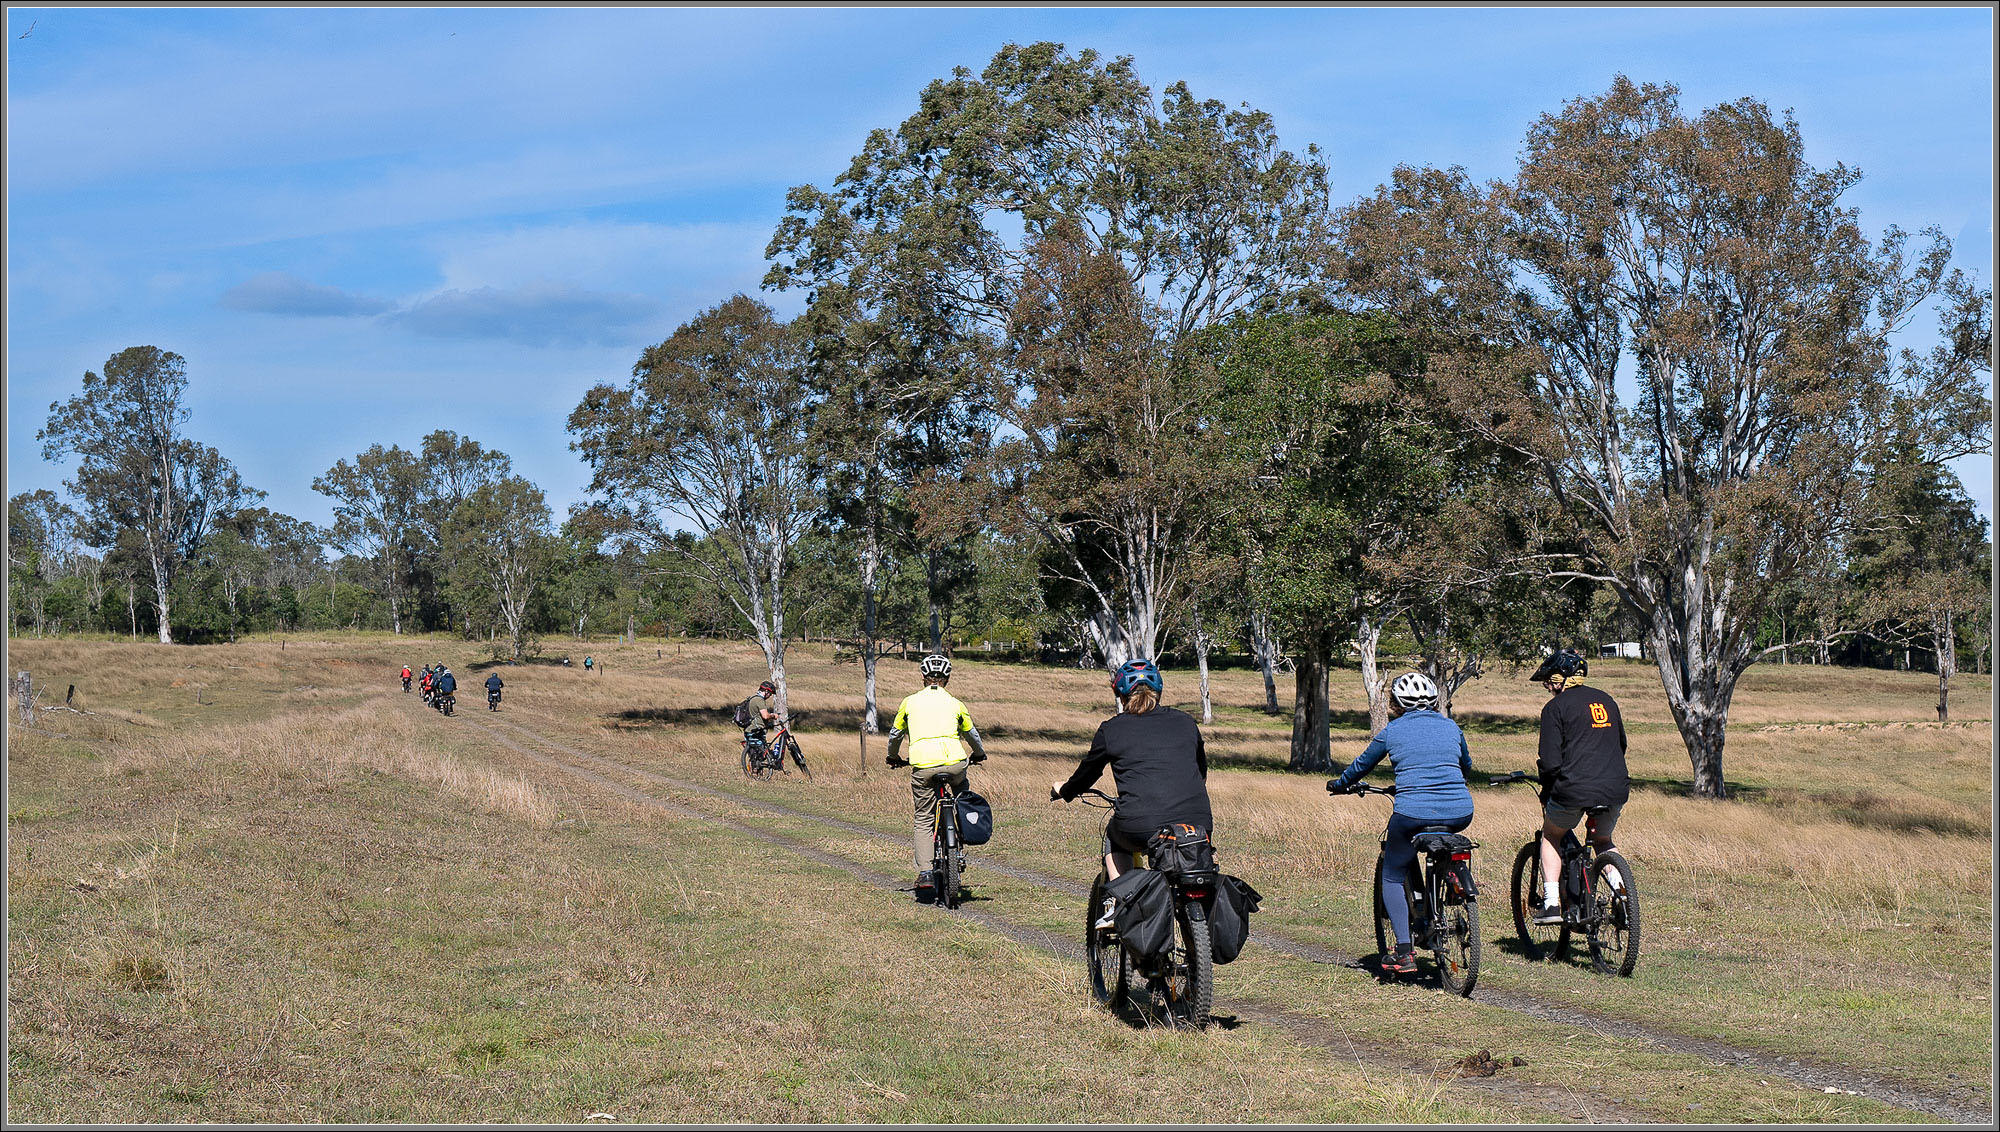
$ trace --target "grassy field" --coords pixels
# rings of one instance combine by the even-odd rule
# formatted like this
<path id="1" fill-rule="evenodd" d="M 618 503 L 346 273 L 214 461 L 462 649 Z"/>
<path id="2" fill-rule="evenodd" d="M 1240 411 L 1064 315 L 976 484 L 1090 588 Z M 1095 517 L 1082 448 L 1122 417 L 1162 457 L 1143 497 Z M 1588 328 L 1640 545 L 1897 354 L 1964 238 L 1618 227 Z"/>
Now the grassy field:
<path id="1" fill-rule="evenodd" d="M 709 1121 L 1052 1122 L 1927 1121 L 1872 1081 L 1975 1111 L 1992 1105 L 1991 682 L 1960 677 L 1951 727 L 1933 724 L 1934 676 L 1797 667 L 1752 669 L 1732 712 L 1727 804 L 1686 798 L 1687 761 L 1649 666 L 1606 662 L 1595 675 L 1625 706 L 1639 786 L 1619 834 L 1644 898 L 1646 941 L 1635 979 L 1529 964 L 1510 950 L 1505 873 L 1534 816 L 1527 789 L 1478 795 L 1487 963 L 1471 1002 L 1327 960 L 1373 950 L 1365 886 L 1387 807 L 1283 772 L 1287 723 L 1264 715 L 1255 673 L 1219 673 L 1211 785 L 1224 864 L 1265 893 L 1251 948 L 1216 980 L 1222 1026 L 1196 1036 L 1136 1027 L 1093 1006 L 1063 942 L 1076 938 L 1099 815 L 1043 801 L 1109 708 L 1100 674 L 961 660 L 952 690 L 969 704 L 995 755 L 976 778 L 998 811 L 1000 835 L 974 854 L 974 899 L 958 917 L 911 902 L 906 776 L 881 767 L 882 741 L 858 736 L 859 670 L 813 645 L 792 652 L 793 713 L 817 779 L 752 785 L 736 773 L 727 709 L 763 676 L 755 649 L 719 642 L 590 643 L 606 669 L 514 666 L 500 715 L 482 710 L 483 651 L 463 642 L 366 636 L 185 648 L 115 642 L 10 641 L 10 663 L 94 714 L 47 713 L 8 732 L 8 1117 L 15 1121 Z M 1481 773 L 1532 767 L 1538 688 L 1492 677 L 1469 687 L 1459 705 Z M 449 658 L 467 689 L 459 717 L 443 720 L 394 686 L 397 666 Z M 1453 1066 L 1484 1047 L 1508 1066 L 1493 1078 L 1458 1078 Z M 916 686 L 914 664 L 883 664 L 885 709 Z M 1168 697 L 1191 707 L 1192 674 L 1173 672 Z M 1359 753 L 1364 731 L 1337 732 L 1336 758 Z M 1337 684 L 1335 707 L 1353 720 L 1359 695 Z"/>

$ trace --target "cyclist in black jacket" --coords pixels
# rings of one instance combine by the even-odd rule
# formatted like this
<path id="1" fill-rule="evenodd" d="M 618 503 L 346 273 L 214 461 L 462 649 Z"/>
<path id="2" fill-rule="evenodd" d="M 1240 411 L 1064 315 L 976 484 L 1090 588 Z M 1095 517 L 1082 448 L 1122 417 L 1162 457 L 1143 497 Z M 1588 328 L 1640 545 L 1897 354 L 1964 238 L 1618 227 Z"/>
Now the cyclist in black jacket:
<path id="1" fill-rule="evenodd" d="M 1629 777 L 1626 760 L 1627 739 L 1617 702 L 1603 690 L 1581 686 L 1588 664 L 1576 652 L 1555 651 L 1530 678 L 1544 685 L 1553 694 L 1541 713 L 1537 764 L 1544 810 L 1541 851 L 1543 884 L 1542 905 L 1535 913 L 1535 923 L 1561 923 L 1558 889 L 1561 863 L 1559 848 L 1563 835 L 1583 822 L 1585 807 L 1609 806 L 1597 819 L 1592 845 L 1599 853 L 1613 848 L 1612 835 L 1629 794 Z"/>
<path id="2" fill-rule="evenodd" d="M 1069 801 L 1094 784 L 1109 765 L 1118 791 L 1117 807 L 1106 826 L 1102 843 L 1108 880 L 1134 867 L 1132 853 L 1144 851 L 1149 838 L 1163 827 L 1179 821 L 1211 831 L 1212 815 L 1206 787 L 1205 745 L 1195 721 L 1183 711 L 1158 705 L 1164 682 L 1159 670 L 1150 660 L 1139 659 L 1122 664 L 1112 679 L 1123 711 L 1099 725 L 1087 755 L 1067 782 L 1051 783 L 1051 797 Z M 1109 903 L 1098 926 L 1108 926 L 1113 915 Z"/>

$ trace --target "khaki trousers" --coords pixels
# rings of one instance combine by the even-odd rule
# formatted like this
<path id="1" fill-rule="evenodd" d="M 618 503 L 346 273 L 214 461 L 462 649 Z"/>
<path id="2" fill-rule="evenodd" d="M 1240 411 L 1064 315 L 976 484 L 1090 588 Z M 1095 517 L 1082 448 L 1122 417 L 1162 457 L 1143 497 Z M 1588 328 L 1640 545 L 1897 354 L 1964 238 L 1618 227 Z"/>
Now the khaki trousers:
<path id="1" fill-rule="evenodd" d="M 967 789 L 969 760 L 961 759 L 953 763 L 921 768 L 913 767 L 911 772 L 914 815 L 913 856 L 917 873 L 930 871 L 933 863 L 932 850 L 937 811 L 934 784 L 940 780 L 948 781 L 955 794 Z"/>

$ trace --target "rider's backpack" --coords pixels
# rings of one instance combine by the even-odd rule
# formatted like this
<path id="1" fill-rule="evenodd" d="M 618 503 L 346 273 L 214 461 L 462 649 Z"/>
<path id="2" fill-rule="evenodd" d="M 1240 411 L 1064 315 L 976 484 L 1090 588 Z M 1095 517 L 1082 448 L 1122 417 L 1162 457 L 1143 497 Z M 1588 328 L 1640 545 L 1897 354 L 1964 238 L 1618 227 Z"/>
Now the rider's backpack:
<path id="1" fill-rule="evenodd" d="M 1260 908 L 1261 895 L 1245 881 L 1232 875 L 1224 875 L 1217 887 L 1209 912 L 1212 952 L 1215 964 L 1227 964 L 1238 956 L 1247 940 L 1249 916 Z"/>
<path id="2" fill-rule="evenodd" d="M 735 705 L 733 720 L 737 727 L 748 729 L 751 725 L 751 719 L 749 701 L 747 699 Z"/>
<path id="3" fill-rule="evenodd" d="M 1149 868 L 1129 870 L 1107 884 L 1108 892 L 1115 898 L 1114 921 L 1122 946 L 1133 955 L 1143 960 L 1166 951 L 1173 942 L 1175 927 L 1172 891 L 1164 875 Z"/>
<path id="4" fill-rule="evenodd" d="M 983 844 L 991 839 L 993 828 L 992 806 L 984 797 L 969 790 L 962 790 L 957 793 L 957 811 L 960 837 L 963 843 L 969 845 Z"/>
<path id="5" fill-rule="evenodd" d="M 1212 844 L 1207 831 L 1187 823 L 1175 822 L 1163 827 L 1149 838 L 1147 851 L 1150 868 L 1187 884 L 1198 886 L 1207 883 L 1212 885 L 1219 872 Z"/>

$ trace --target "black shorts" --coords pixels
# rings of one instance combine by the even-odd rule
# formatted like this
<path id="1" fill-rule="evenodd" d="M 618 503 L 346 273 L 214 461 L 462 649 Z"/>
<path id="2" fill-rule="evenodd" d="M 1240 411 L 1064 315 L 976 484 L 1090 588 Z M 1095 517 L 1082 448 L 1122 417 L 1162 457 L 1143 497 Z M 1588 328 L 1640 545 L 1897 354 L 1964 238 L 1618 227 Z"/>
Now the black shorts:
<path id="1" fill-rule="evenodd" d="M 1114 852 L 1145 853 L 1148 840 L 1160 829 L 1160 824 L 1146 825 L 1124 822 L 1114 815 L 1106 824 L 1102 840 L 1102 853 L 1107 856 Z"/>

